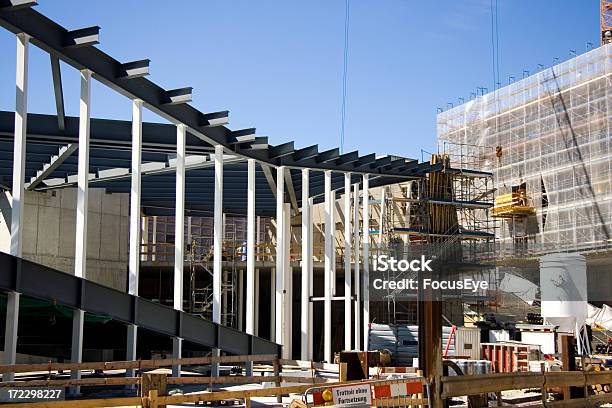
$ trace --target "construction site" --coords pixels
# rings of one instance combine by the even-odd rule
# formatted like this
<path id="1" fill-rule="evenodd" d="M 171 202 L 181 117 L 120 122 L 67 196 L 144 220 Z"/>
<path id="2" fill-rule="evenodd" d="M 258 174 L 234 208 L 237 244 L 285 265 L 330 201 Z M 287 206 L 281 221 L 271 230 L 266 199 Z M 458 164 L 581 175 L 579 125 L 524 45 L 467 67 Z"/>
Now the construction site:
<path id="1" fill-rule="evenodd" d="M 0 27 L 14 36 L 16 76 L 15 111 L 0 111 L 0 295 L 2 350 L 0 403 L 8 407 L 161 407 L 203 405 L 286 406 L 509 407 L 594 407 L 612 403 L 612 136 L 612 2 L 601 0 L 601 46 L 488 93 L 484 92 L 437 114 L 437 149 L 420 161 L 394 154 L 380 155 L 296 145 L 292 140 L 275 146 L 253 128 L 230 130 L 229 111 L 201 112 L 192 103 L 193 88 L 165 89 L 148 79 L 150 60 L 120 61 L 95 46 L 103 40 L 98 26 L 70 30 L 36 10 L 37 0 L 0 0 Z M 56 115 L 28 111 L 28 55 L 33 48 L 48 55 Z M 132 121 L 91 115 L 93 80 L 128 99 Z M 61 74 L 73 69 L 79 73 L 79 117 L 66 115 Z M 161 117 L 166 123 L 143 121 L 143 109 Z"/>

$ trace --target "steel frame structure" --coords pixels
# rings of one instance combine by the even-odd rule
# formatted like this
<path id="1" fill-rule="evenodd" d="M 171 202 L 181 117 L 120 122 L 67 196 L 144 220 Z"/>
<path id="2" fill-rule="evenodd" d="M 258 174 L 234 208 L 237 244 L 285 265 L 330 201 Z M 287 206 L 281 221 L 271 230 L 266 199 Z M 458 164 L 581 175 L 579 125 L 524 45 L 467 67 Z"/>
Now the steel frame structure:
<path id="1" fill-rule="evenodd" d="M 5 364 L 15 363 L 19 293 L 49 299 L 58 299 L 75 309 L 73 329 L 73 359 L 80 360 L 83 334 L 83 314 L 87 311 L 103 312 L 128 325 L 128 358 L 133 358 L 137 327 L 145 327 L 173 337 L 173 355 L 180 358 L 183 338 L 210 346 L 214 352 L 247 353 L 279 351 L 277 344 L 220 325 L 223 222 L 225 214 L 246 214 L 249 226 L 248 247 L 253 248 L 253 226 L 256 215 L 276 216 L 276 282 L 272 302 L 277 313 L 272 317 L 276 342 L 285 356 L 291 356 L 291 290 L 291 268 L 289 261 L 290 215 L 327 199 L 329 219 L 334 217 L 329 198 L 355 191 L 354 202 L 359 202 L 359 183 L 363 197 L 362 274 L 363 280 L 363 329 L 369 325 L 368 275 L 369 271 L 369 188 L 422 177 L 429 172 L 442 170 L 442 166 L 396 156 L 359 155 L 357 151 L 341 154 L 338 148 L 319 152 L 317 145 L 295 149 L 294 141 L 270 146 L 266 137 L 257 137 L 254 129 L 231 130 L 223 125 L 227 122 L 228 111 L 204 113 L 189 104 L 193 90 L 189 87 L 167 90 L 147 79 L 150 60 L 120 62 L 93 46 L 100 42 L 100 28 L 96 26 L 70 31 L 31 8 L 37 1 L 1 0 L 0 5 L 0 26 L 15 34 L 18 40 L 16 113 L 0 111 L 0 179 L 4 190 L 11 190 L 13 213 L 20 215 L 26 180 L 30 180 L 27 189 L 44 190 L 76 186 L 78 190 L 78 217 L 75 277 L 20 259 L 20 251 L 0 257 L 6 266 L 0 274 L 0 288 L 10 292 L 5 339 Z M 131 192 L 133 209 L 142 206 L 146 215 L 172 215 L 176 216 L 175 267 L 174 310 L 137 297 L 138 254 L 130 254 L 130 294 L 114 291 L 86 280 L 87 190 L 95 186 L 113 192 Z M 214 214 L 214 247 L 213 323 L 183 312 L 182 267 L 185 257 L 183 220 L 187 211 Z M 30 43 L 50 54 L 58 116 L 27 114 L 27 47 Z M 90 118 L 92 78 L 133 101 L 134 110 L 131 122 Z M 60 60 L 81 72 L 80 118 L 64 117 Z M 331 361 L 331 301 L 327 299 L 324 340 L 326 361 Z M 254 296 L 253 264 L 254 250 L 246 254 L 248 267 L 247 300 L 251 303 Z M 312 285 L 312 264 L 305 263 L 303 275 L 302 300 L 309 299 Z M 142 107 L 172 123 L 168 125 L 142 123 Z M 359 234 L 350 235 L 350 220 L 344 237 L 355 250 L 354 265 L 359 266 Z M 306 225 L 302 240 L 303 254 L 312 253 L 312 225 Z M 18 217 L 13 228 L 15 249 L 21 244 L 22 220 Z M 140 210 L 130 213 L 130 231 L 138 231 L 140 227 Z M 346 281 L 345 316 L 350 316 L 352 284 Z M 335 259 L 333 234 L 327 234 L 326 258 Z M 312 323 L 301 322 L 302 338 L 312 342 Z M 332 268 L 333 262 L 326 262 L 326 285 L 331 285 Z M 300 348 L 302 359 L 312 358 L 312 346 Z M 313 319 L 310 312 L 302 314 L 302 319 Z M 78 159 L 71 156 L 78 145 Z M 367 350 L 367 332 L 366 328 L 363 340 Z M 344 204 L 347 210 L 351 201 L 347 197 Z M 173 367 L 173 373 L 180 374 L 180 367 Z M 359 342 L 356 322 L 355 345 Z M 249 320 L 258 318 L 251 312 Z M 246 325 L 252 331 L 252 322 Z"/>

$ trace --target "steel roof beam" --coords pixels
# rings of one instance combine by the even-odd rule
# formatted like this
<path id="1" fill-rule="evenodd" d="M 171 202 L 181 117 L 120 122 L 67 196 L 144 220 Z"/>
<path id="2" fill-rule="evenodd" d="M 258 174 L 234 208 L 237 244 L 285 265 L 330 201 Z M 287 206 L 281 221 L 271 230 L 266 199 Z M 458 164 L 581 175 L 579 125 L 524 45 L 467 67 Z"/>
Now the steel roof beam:
<path id="1" fill-rule="evenodd" d="M 270 159 L 275 159 L 290 155 L 294 153 L 294 142 L 292 141 L 279 145 L 273 146 L 268 149 Z"/>
<path id="2" fill-rule="evenodd" d="M 35 6 L 37 5 L 37 1 L 35 0 L 0 0 L 0 8 L 5 9 L 18 10 L 16 9 Z"/>
<path id="3" fill-rule="evenodd" d="M 249 129 L 244 129 L 231 132 L 227 139 L 228 144 L 232 145 L 237 144 L 250 143 L 255 142 L 256 138 L 256 128 L 247 128 Z"/>
<path id="4" fill-rule="evenodd" d="M 56 105 L 57 119 L 58 127 L 60 131 L 65 131 L 65 113 L 62 82 L 61 73 L 60 62 L 58 57 L 54 55 L 50 55 L 50 59 L 53 83 L 55 100 Z"/>
<path id="5" fill-rule="evenodd" d="M 192 101 L 192 97 L 193 87 L 184 87 L 165 91 L 162 96 L 161 103 L 167 105 L 175 105 L 188 103 Z"/>
<path id="6" fill-rule="evenodd" d="M 359 155 L 358 151 L 354 151 L 342 155 L 337 158 L 336 160 L 336 164 L 340 165 L 344 165 L 353 163 L 359 160 Z"/>
<path id="7" fill-rule="evenodd" d="M 125 63 L 121 64 L 117 74 L 117 78 L 126 79 L 132 79 L 142 77 L 149 75 L 149 71 L 150 59 L 142 59 L 144 60 L 139 60 Z"/>
<path id="8" fill-rule="evenodd" d="M 92 26 L 85 28 L 69 31 L 64 34 L 63 39 L 63 46 L 70 48 L 75 48 L 91 46 L 99 43 L 99 36 L 100 26 Z"/>
<path id="9" fill-rule="evenodd" d="M 204 127 L 222 126 L 228 124 L 229 120 L 229 110 L 224 110 L 226 111 L 222 111 L 210 113 L 205 113 L 200 116 L 200 125 Z M 254 134 L 255 129 L 253 129 Z"/>
<path id="10" fill-rule="evenodd" d="M 320 153 L 315 157 L 315 161 L 318 163 L 324 163 L 329 162 L 338 158 L 339 154 L 339 148 L 335 148 Z"/>
<path id="11" fill-rule="evenodd" d="M 293 154 L 293 161 L 298 162 L 304 160 L 310 159 L 317 156 L 318 152 L 318 146 L 317 144 L 304 148 L 296 150 Z"/>

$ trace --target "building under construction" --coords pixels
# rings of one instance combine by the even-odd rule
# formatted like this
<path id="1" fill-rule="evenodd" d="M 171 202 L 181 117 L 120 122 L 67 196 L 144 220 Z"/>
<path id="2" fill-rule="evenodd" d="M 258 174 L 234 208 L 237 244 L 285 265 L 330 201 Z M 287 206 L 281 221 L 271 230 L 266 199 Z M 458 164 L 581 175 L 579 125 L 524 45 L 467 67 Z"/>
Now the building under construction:
<path id="1" fill-rule="evenodd" d="M 404 157 L 295 146 L 294 141 L 273 145 L 253 128 L 229 129 L 229 111 L 201 112 L 191 104 L 193 88 L 165 89 L 148 79 L 150 60 L 120 61 L 95 46 L 103 40 L 98 26 L 69 30 L 35 10 L 36 0 L 0 0 L 0 25 L 15 41 L 15 111 L 0 112 L 0 291 L 2 350 L 0 401 L 18 402 L 18 387 L 44 387 L 34 396 L 45 403 L 34 407 L 167 406 L 205 402 L 224 404 L 238 402 L 286 403 L 293 407 L 344 405 L 441 407 L 454 397 L 471 407 L 486 407 L 492 394 L 501 406 L 502 392 L 539 388 L 536 400 L 554 408 L 552 393 L 570 397 L 580 390 L 576 403 L 610 401 L 612 377 L 603 370 L 612 360 L 590 356 L 585 324 L 566 310 L 559 322 L 573 321 L 569 331 L 559 325 L 525 323 L 537 300 L 506 293 L 513 273 L 528 282 L 538 276 L 537 257 L 552 252 L 580 252 L 539 262 L 546 267 L 568 260 L 579 266 L 587 255 L 590 273 L 608 268 L 611 218 L 609 105 L 610 44 L 439 115 L 439 150 L 424 162 Z M 30 52 L 49 57 L 56 114 L 41 114 L 28 111 Z M 98 82 L 123 100 L 132 120 L 91 117 L 93 82 Z M 77 70 L 80 88 L 78 118 L 65 115 L 62 72 Z M 610 296 L 612 279 L 599 279 L 591 284 L 589 299 Z M 384 257 L 400 259 L 411 268 L 397 271 L 378 270 L 376 264 Z M 590 324 L 610 322 L 612 311 L 601 304 Z M 574 368 L 601 367 L 601 374 L 555 372 Z M 161 123 L 143 121 L 143 110 L 158 116 Z M 69 402 L 53 401 L 66 392 L 68 398 L 91 400 Z M 469 289 L 452 282 L 486 282 Z M 61 391 L 47 396 L 50 386 Z"/>

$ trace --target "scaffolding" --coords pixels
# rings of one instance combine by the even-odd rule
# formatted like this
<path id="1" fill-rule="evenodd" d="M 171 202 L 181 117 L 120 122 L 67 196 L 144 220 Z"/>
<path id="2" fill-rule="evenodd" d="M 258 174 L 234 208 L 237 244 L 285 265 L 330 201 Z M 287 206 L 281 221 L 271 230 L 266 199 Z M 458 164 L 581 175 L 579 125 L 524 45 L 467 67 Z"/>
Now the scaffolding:
<path id="1" fill-rule="evenodd" d="M 493 172 L 493 186 L 497 202 L 493 212 L 499 221 L 498 241 L 500 257 L 536 256 L 553 251 L 579 251 L 584 252 L 608 250 L 610 242 L 608 229 L 612 223 L 612 139 L 609 126 L 612 104 L 610 91 L 612 67 L 611 61 L 612 45 L 606 45 L 591 51 L 449 110 L 438 114 L 437 119 L 439 145 L 460 144 L 473 169 Z"/>

